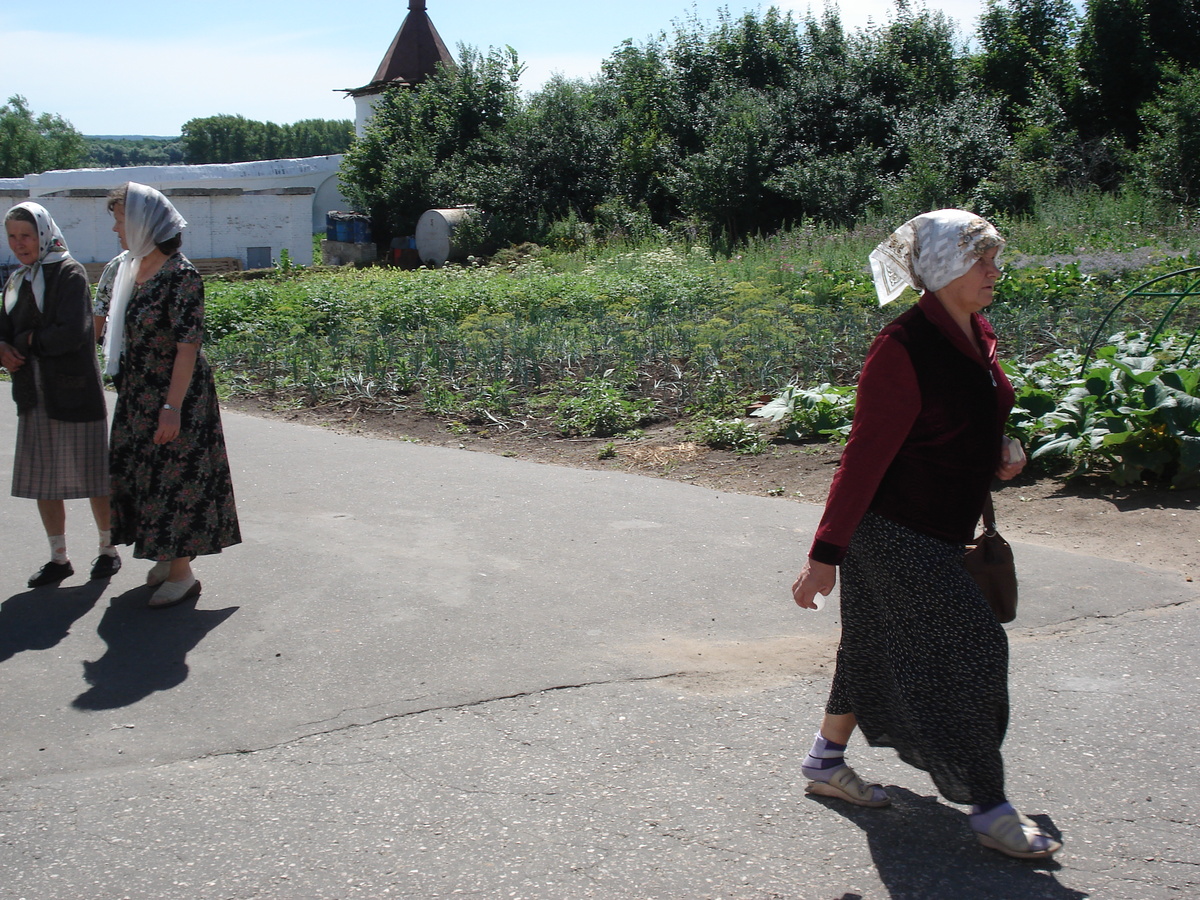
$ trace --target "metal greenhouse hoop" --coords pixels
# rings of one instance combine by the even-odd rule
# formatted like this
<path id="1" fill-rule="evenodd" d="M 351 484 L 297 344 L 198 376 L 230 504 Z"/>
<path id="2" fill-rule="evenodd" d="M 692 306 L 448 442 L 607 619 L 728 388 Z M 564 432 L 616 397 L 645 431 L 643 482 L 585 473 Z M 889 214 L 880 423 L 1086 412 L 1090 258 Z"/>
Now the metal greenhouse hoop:
<path id="1" fill-rule="evenodd" d="M 1200 297 L 1200 266 L 1182 269 L 1150 280 L 1127 292 L 1108 312 L 1094 331 L 1086 349 L 1080 371 L 1081 377 L 1086 371 L 1094 350 L 1114 314 L 1129 300 L 1135 298 L 1175 298 L 1159 321 L 1149 341 L 1153 345 L 1175 311 L 1188 299 Z M 1182 290 L 1162 290 L 1160 285 L 1173 279 L 1182 279 L 1183 285 Z M 1200 334 L 1199 330 L 1192 334 L 1179 358 L 1185 358 Z"/>

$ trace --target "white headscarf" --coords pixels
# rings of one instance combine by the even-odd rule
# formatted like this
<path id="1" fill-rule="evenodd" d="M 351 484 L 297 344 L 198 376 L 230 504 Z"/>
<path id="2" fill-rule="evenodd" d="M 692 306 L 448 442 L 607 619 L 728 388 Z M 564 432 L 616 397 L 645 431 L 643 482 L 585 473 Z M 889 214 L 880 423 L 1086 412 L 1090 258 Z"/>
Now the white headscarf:
<path id="1" fill-rule="evenodd" d="M 125 223 L 125 242 L 128 253 L 120 265 L 114 280 L 104 344 L 105 374 L 114 375 L 119 371 L 121 353 L 124 348 L 125 326 L 125 314 L 135 287 L 135 281 L 142 259 L 151 253 L 157 244 L 170 239 L 181 232 L 188 224 L 165 196 L 154 188 L 129 181 L 124 205 Z"/>
<path id="2" fill-rule="evenodd" d="M 30 280 L 38 311 L 43 310 L 45 287 L 42 265 L 60 262 L 69 257 L 69 252 L 61 231 L 47 210 L 39 204 L 32 202 L 23 202 L 8 210 L 24 209 L 33 215 L 39 242 L 38 258 L 32 264 L 19 266 L 11 275 L 4 292 L 4 305 L 7 312 L 11 312 L 17 302 L 22 280 Z"/>
<path id="3" fill-rule="evenodd" d="M 974 214 L 960 209 L 942 209 L 917 216 L 901 226 L 872 252 L 869 257 L 874 281 L 880 305 L 885 305 L 898 297 L 906 286 L 936 292 L 967 272 L 984 253 L 993 248 L 1003 249 L 1005 240 L 990 222 Z"/>

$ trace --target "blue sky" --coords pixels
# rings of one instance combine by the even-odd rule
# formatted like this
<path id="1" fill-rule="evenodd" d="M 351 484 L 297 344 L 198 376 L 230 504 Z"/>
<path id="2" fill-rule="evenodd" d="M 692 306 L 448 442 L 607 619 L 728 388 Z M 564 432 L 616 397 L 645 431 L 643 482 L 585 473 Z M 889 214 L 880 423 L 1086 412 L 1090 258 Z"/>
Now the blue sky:
<path id="1" fill-rule="evenodd" d="M 59 113 L 84 134 L 175 135 L 190 118 L 227 113 L 284 124 L 307 118 L 354 119 L 353 102 L 336 91 L 368 82 L 407 12 L 408 0 L 240 0 L 177 0 L 173 2 L 58 0 L 51 15 L 34 14 L 29 4 L 5 4 L 0 11 L 0 102 L 15 94 L 24 95 L 35 112 Z M 735 15 L 771 5 L 801 13 L 824 10 L 824 0 L 777 0 L 776 4 L 710 0 L 508 0 L 426 0 L 430 17 L 453 53 L 460 42 L 483 49 L 512 45 L 528 68 L 522 86 L 533 90 L 554 73 L 583 78 L 598 73 L 601 61 L 626 37 L 640 42 L 692 15 L 711 23 L 725 7 Z M 847 30 L 890 20 L 894 7 L 891 0 L 842 0 L 837 5 Z M 942 10 L 969 36 L 985 0 L 926 0 L 929 8 Z"/>

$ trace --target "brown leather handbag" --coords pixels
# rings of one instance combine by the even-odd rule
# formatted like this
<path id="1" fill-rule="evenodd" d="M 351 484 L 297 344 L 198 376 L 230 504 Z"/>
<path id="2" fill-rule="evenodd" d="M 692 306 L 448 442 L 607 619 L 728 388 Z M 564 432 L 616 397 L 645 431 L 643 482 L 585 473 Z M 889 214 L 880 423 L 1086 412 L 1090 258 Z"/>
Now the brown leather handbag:
<path id="1" fill-rule="evenodd" d="M 1010 545 L 996 530 L 995 514 L 992 499 L 989 493 L 983 512 L 983 531 L 972 542 L 967 544 L 963 560 L 965 568 L 977 583 L 999 621 L 1003 624 L 1015 620 L 1018 600 L 1018 588 L 1013 553 Z"/>

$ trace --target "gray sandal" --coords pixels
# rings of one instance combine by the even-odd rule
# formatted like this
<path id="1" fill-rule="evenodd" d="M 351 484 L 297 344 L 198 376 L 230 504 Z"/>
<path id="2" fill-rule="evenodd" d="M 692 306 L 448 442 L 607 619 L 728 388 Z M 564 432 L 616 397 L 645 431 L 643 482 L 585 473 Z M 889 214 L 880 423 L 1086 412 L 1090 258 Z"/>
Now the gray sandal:
<path id="1" fill-rule="evenodd" d="M 876 808 L 887 806 L 892 802 L 880 784 L 864 782 L 848 764 L 838 768 L 828 782 L 818 781 L 810 781 L 805 789 L 807 793 L 843 800 L 852 804 L 865 807 Z"/>
<path id="2" fill-rule="evenodd" d="M 1028 859 L 1039 859 L 1051 856 L 1062 848 L 1062 844 L 1040 830 L 1034 821 L 1018 813 L 1002 815 L 994 821 L 986 832 L 975 831 L 977 839 L 983 846 L 1015 858 Z"/>

